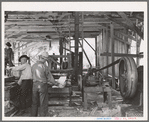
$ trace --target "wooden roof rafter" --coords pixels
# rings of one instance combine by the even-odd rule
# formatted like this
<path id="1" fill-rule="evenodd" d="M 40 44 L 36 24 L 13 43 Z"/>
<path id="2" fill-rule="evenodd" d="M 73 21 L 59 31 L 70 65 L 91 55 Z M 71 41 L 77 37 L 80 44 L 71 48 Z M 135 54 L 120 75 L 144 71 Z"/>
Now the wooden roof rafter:
<path id="1" fill-rule="evenodd" d="M 27 38 L 28 40 L 29 41 L 34 41 L 45 40 L 46 36 L 46 35 L 50 35 L 52 40 L 53 39 L 58 39 L 61 37 L 65 37 L 69 36 L 73 37 L 74 35 L 74 11 L 70 12 L 66 11 L 53 11 L 55 12 L 49 11 L 38 11 L 40 12 L 34 11 L 16 11 L 8 12 L 10 11 L 7 12 L 8 16 L 7 20 L 5 23 L 5 27 L 10 29 L 5 31 L 6 38 L 8 34 L 9 35 L 13 32 L 20 32 L 18 33 L 15 33 L 8 37 L 14 39 L 18 38 L 21 41 L 21 40 L 27 42 Z M 113 22 L 115 31 L 123 30 L 125 28 L 133 32 L 132 26 L 128 25 L 128 23 L 124 17 L 122 17 L 117 13 L 119 12 L 103 12 L 105 11 L 99 12 L 100 11 L 94 12 L 95 11 L 88 11 L 84 12 L 84 18 L 83 22 L 81 16 L 83 12 L 78 12 L 80 13 L 79 18 L 79 26 L 80 31 L 79 34 L 81 38 L 82 26 L 82 22 L 83 24 L 84 38 L 91 37 L 93 37 L 97 35 L 101 32 L 101 30 L 108 27 L 108 31 L 111 28 L 108 25 L 112 22 Z M 135 17 L 140 17 L 139 22 L 143 22 L 140 20 L 145 18 L 142 18 L 143 12 L 125 12 L 125 14 L 129 20 L 133 23 L 135 23 L 137 18 Z M 22 35 L 28 35 L 28 36 L 21 38 L 19 38 Z M 38 36 L 38 35 L 42 35 L 43 36 Z M 133 38 L 134 39 L 132 35 L 131 38 Z M 20 33 L 23 33 L 24 34 L 20 34 Z M 33 36 L 29 36 L 29 35 L 31 35 Z"/>
<path id="2" fill-rule="evenodd" d="M 125 19 L 127 24 L 130 28 L 131 29 L 134 31 L 143 39 L 143 33 L 142 33 L 140 29 L 139 31 L 139 28 L 135 26 L 135 25 L 127 16 L 124 12 L 118 12 L 119 15 L 124 19 Z"/>

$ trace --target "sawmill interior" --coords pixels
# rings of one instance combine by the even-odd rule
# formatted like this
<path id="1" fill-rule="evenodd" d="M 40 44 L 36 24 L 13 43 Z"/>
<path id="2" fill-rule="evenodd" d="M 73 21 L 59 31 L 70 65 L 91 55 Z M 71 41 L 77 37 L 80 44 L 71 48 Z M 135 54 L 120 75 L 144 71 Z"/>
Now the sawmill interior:
<path id="1" fill-rule="evenodd" d="M 113 12 L 95 11 L 5 11 L 4 24 L 5 31 L 4 36 L 5 44 L 10 43 L 14 56 L 12 62 L 14 67 L 22 64 L 19 62 L 20 56 L 25 55 L 29 57 L 28 63 L 32 66 L 35 64 L 39 57 L 39 55 L 46 51 L 49 55 L 46 64 L 52 75 L 55 81 L 59 85 L 48 85 L 48 111 L 47 116 L 52 117 L 143 117 L 143 66 L 140 62 L 144 58 L 144 54 L 141 50 L 141 45 L 144 41 L 144 12 L 128 11 L 117 11 Z M 18 91 L 18 81 L 21 75 L 21 71 L 14 71 L 9 68 L 10 67 L 9 63 L 5 65 L 4 95 L 4 100 L 5 104 L 4 109 L 4 113 L 6 117 L 29 117 L 31 113 L 32 103 L 32 90 L 26 99 L 26 109 L 24 113 L 20 114 L 17 105 L 19 100 L 17 99 Z"/>

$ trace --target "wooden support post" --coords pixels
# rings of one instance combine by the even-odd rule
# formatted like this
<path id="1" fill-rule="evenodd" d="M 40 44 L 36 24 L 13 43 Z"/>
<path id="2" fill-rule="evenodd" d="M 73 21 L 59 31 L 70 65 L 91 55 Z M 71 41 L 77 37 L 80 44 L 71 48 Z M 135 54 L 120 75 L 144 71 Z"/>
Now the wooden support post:
<path id="1" fill-rule="evenodd" d="M 139 43 L 140 40 L 138 38 L 138 34 L 136 32 L 136 55 L 138 55 L 140 51 L 140 43 L 139 45 L 140 41 Z M 140 58 L 138 56 L 136 59 L 136 65 L 139 66 L 140 62 Z"/>
<path id="2" fill-rule="evenodd" d="M 124 42 L 124 48 L 126 55 L 128 53 L 127 46 L 126 42 L 125 44 Z M 128 41 L 128 37 L 124 36 L 124 39 L 127 43 Z M 128 30 L 126 29 L 124 29 L 124 33 L 127 34 L 128 34 Z"/>
<path id="3" fill-rule="evenodd" d="M 109 46 L 108 35 L 109 37 L 108 30 L 108 25 L 106 25 L 106 38 L 105 36 L 106 42 L 106 51 L 108 54 L 109 50 Z M 109 63 L 109 59 L 107 54 L 106 59 L 106 65 L 110 64 Z M 107 73 L 106 71 L 108 77 L 108 67 L 107 69 Z"/>
<path id="4" fill-rule="evenodd" d="M 79 53 L 79 74 L 82 75 L 83 67 L 83 61 L 82 58 L 83 60 L 82 54 L 84 53 L 80 52 Z"/>
<path id="5" fill-rule="evenodd" d="M 98 63 L 97 55 L 97 37 L 95 37 L 95 57 L 96 61 L 95 59 L 96 62 L 95 63 L 97 68 L 98 65 L 97 61 Z"/>
<path id="6" fill-rule="evenodd" d="M 78 82 L 78 50 L 79 36 L 79 12 L 75 12 L 75 81 Z"/>
<path id="7" fill-rule="evenodd" d="M 71 61 L 71 57 L 70 53 L 67 53 L 68 65 L 68 69 L 72 68 L 71 64 L 72 62 Z"/>
<path id="8" fill-rule="evenodd" d="M 66 50 L 65 49 L 66 49 L 66 43 L 64 43 L 64 48 L 63 47 L 64 55 L 66 55 Z M 64 49 L 65 48 L 65 49 Z"/>
<path id="9" fill-rule="evenodd" d="M 87 94 L 84 90 L 84 101 L 83 99 L 84 106 L 83 104 L 84 110 L 87 110 Z"/>
<path id="10" fill-rule="evenodd" d="M 63 42 L 62 44 L 63 38 L 60 38 L 59 42 L 60 50 L 59 49 L 60 55 L 63 55 Z M 60 69 L 62 65 L 62 58 L 60 58 Z"/>
<path id="11" fill-rule="evenodd" d="M 83 51 L 83 47 L 84 43 L 83 45 L 84 40 L 83 42 L 84 36 L 84 32 L 83 28 L 84 20 L 84 13 L 82 11 L 82 53 Z M 82 54 L 82 61 L 83 63 L 83 52 Z M 83 65 L 84 64 L 82 64 L 82 65 Z"/>
<path id="12" fill-rule="evenodd" d="M 69 106 L 73 105 L 71 104 L 72 102 L 71 96 L 72 94 L 72 87 L 69 87 L 69 98 L 70 102 L 69 100 Z"/>
<path id="13" fill-rule="evenodd" d="M 108 45 L 107 43 L 107 39 L 106 35 L 107 37 L 106 33 L 106 29 L 103 29 L 103 42 L 102 40 L 103 46 L 102 51 L 105 52 L 107 52 L 107 48 L 108 50 L 107 45 Z M 108 55 L 107 57 L 103 57 L 103 66 L 107 66 L 108 65 L 107 60 Z M 108 77 L 107 70 L 108 69 L 104 69 L 104 76 L 107 77 Z"/>
<path id="14" fill-rule="evenodd" d="M 111 41 L 111 52 L 112 58 L 112 62 L 114 62 L 114 27 L 112 22 L 110 23 L 110 27 Z M 112 69 L 112 86 L 115 90 L 115 66 L 113 64 Z"/>
<path id="15" fill-rule="evenodd" d="M 84 40 L 83 42 L 84 36 L 84 26 L 83 28 L 84 24 L 84 13 L 82 11 L 82 69 L 81 73 L 83 71 L 83 52 Z M 83 80 L 83 77 L 82 80 L 82 85 L 81 83 L 82 87 L 82 91 L 81 89 L 82 95 L 82 103 L 84 106 L 84 88 L 85 84 Z M 83 74 L 81 74 L 81 75 L 82 75 Z"/>
<path id="16" fill-rule="evenodd" d="M 20 42 L 18 42 L 18 60 L 20 56 Z"/>
<path id="17" fill-rule="evenodd" d="M 140 47 L 141 37 L 139 40 L 139 37 L 137 33 L 136 32 L 135 38 L 136 36 L 136 54 L 138 55 L 140 51 Z M 140 58 L 138 57 L 137 56 L 136 63 L 138 67 L 140 63 Z M 136 21 L 136 26 L 138 23 L 138 18 Z"/>

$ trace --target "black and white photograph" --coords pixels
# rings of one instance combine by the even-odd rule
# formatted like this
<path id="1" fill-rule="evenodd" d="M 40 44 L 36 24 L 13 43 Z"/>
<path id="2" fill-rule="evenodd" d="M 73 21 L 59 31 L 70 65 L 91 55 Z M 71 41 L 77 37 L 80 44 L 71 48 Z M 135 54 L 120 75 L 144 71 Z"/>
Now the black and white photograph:
<path id="1" fill-rule="evenodd" d="M 148 44 L 147 21 L 147 2 L 139 2 L 134 2 L 2 2 L 2 44 L 2 80 L 1 84 L 2 88 L 2 119 L 5 120 L 27 120 L 25 121 L 34 120 L 42 121 L 49 120 L 61 121 L 68 120 L 90 120 L 94 121 L 113 120 L 117 121 L 132 120 L 147 120 L 148 112 L 148 77 L 147 60 L 148 56 L 147 49 Z"/>

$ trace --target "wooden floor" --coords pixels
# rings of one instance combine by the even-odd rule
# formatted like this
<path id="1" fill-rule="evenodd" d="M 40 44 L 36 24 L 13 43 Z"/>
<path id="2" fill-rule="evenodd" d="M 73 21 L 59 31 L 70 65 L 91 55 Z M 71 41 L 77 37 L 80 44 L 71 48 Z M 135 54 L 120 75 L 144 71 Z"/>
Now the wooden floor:
<path id="1" fill-rule="evenodd" d="M 69 98 L 56 98 L 50 99 L 49 103 L 48 112 L 48 116 L 51 117 L 108 117 L 135 117 L 133 116 L 143 117 L 143 106 L 138 107 L 131 104 L 125 103 L 122 98 L 119 92 L 112 90 L 112 107 L 110 110 L 107 103 L 103 103 L 102 100 L 96 101 L 96 102 L 93 100 L 88 100 L 88 102 L 89 106 L 87 110 L 84 110 L 81 104 L 82 104 L 82 98 L 79 96 L 78 95 L 73 97 L 72 100 L 72 105 L 70 108 L 69 103 Z M 24 117 L 29 117 L 30 115 L 31 108 L 28 108 L 24 114 L 20 115 L 15 114 L 13 117 L 19 117 L 17 116 Z M 102 99 L 101 96 L 100 98 Z M 57 100 L 57 104 L 56 102 Z"/>

